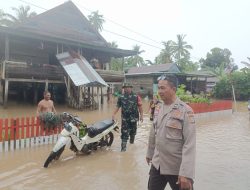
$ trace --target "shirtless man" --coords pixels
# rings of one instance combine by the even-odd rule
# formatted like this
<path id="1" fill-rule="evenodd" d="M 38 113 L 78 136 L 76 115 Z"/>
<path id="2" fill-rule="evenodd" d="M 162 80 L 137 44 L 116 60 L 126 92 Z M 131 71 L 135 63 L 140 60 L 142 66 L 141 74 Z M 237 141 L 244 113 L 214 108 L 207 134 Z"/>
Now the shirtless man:
<path id="1" fill-rule="evenodd" d="M 43 113 L 51 112 L 55 114 L 56 114 L 56 112 L 53 101 L 51 99 L 50 101 L 51 95 L 52 94 L 48 91 L 45 91 L 44 94 L 44 99 L 42 100 L 38 103 L 37 112 L 37 116 L 38 116 Z"/>

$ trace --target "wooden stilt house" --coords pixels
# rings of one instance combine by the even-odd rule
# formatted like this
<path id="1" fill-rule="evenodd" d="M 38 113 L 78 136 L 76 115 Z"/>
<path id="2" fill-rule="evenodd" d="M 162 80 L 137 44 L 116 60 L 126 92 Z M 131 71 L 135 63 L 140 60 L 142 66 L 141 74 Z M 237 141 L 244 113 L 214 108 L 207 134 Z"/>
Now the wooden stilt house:
<path id="1" fill-rule="evenodd" d="M 79 105 L 82 94 L 89 94 L 100 91 L 103 96 L 103 88 L 96 87 L 96 90 L 92 89 L 92 86 L 74 86 L 74 84 L 57 59 L 57 54 L 68 52 L 75 52 L 85 58 L 106 83 L 111 84 L 124 81 L 124 73 L 109 70 L 108 64 L 112 57 L 119 58 L 135 55 L 137 52 L 134 51 L 111 48 L 103 37 L 91 25 L 86 18 L 76 6 L 70 1 L 61 5 L 29 19 L 22 23 L 11 27 L 0 26 L 0 101 L 6 108 L 9 97 L 11 98 L 31 101 L 36 104 L 42 96 L 42 92 L 46 89 L 50 90 L 55 99 L 62 100 L 66 100 L 69 94 L 74 95 L 75 102 L 71 104 L 73 107 L 82 108 L 74 105 Z M 65 86 L 69 84 L 73 84 L 70 89 Z M 91 101 L 88 98 L 86 102 Z"/>

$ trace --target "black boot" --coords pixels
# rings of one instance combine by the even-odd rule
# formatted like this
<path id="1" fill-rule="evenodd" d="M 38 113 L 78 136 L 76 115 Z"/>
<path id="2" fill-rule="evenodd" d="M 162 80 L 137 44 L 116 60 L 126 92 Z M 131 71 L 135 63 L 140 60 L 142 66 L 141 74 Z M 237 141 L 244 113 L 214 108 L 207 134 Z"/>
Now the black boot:
<path id="1" fill-rule="evenodd" d="M 127 142 L 122 142 L 121 145 L 121 152 L 125 152 L 126 150 L 126 146 Z"/>
<path id="2" fill-rule="evenodd" d="M 134 142 L 135 136 L 130 136 L 130 144 L 134 144 Z"/>

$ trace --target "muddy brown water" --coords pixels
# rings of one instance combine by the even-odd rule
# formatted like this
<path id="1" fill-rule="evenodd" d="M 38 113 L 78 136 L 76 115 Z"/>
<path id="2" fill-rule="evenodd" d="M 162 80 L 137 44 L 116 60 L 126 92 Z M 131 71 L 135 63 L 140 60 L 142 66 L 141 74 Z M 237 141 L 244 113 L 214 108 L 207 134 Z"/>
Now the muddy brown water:
<path id="1" fill-rule="evenodd" d="M 145 161 L 145 157 L 147 145 L 148 132 L 151 125 L 147 115 L 145 115 L 145 121 L 138 126 L 138 132 L 134 146 L 129 144 L 126 152 L 120 152 L 120 136 L 116 133 L 114 143 L 110 149 L 100 149 L 94 152 L 90 155 L 76 155 L 67 149 L 62 155 L 60 160 L 53 162 L 46 170 L 42 167 L 44 162 L 52 148 L 52 145 L 43 145 L 33 148 L 18 150 L 12 152 L 0 153 L 0 189 L 20 190 L 21 189 L 27 190 L 32 189 L 42 190 L 49 189 L 57 189 L 66 190 L 70 189 L 79 190 L 143 190 L 147 189 L 148 174 L 149 168 Z M 206 122 L 202 121 L 197 122 L 197 150 L 195 190 L 214 190 L 218 189 L 223 190 L 243 190 L 250 189 L 250 127 L 249 116 L 246 108 L 247 104 L 243 103 L 238 103 L 237 112 L 229 116 L 225 116 L 221 118 Z M 105 103 L 99 110 L 89 111 L 78 111 L 70 109 L 64 106 L 55 106 L 58 112 L 67 111 L 76 114 L 89 124 L 101 119 L 110 118 L 116 101 L 114 98 L 109 104 Z M 36 106 L 18 105 L 12 102 L 7 109 L 0 108 L 0 112 L 1 118 L 12 117 L 30 116 L 35 114 Z M 148 110 L 148 103 L 144 101 L 144 110 Z M 118 113 L 117 119 L 120 117 Z"/>

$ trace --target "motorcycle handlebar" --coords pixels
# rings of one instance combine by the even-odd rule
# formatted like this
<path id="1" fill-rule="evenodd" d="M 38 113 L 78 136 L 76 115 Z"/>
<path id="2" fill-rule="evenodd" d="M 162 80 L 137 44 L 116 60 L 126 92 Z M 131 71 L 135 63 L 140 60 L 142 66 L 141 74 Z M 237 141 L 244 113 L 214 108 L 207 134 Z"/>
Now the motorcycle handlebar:
<path id="1" fill-rule="evenodd" d="M 75 116 L 67 112 L 63 112 L 64 117 L 66 118 L 67 122 L 72 122 L 78 124 L 82 124 L 83 123 L 79 117 L 77 116 Z"/>

